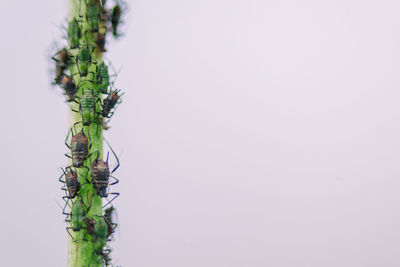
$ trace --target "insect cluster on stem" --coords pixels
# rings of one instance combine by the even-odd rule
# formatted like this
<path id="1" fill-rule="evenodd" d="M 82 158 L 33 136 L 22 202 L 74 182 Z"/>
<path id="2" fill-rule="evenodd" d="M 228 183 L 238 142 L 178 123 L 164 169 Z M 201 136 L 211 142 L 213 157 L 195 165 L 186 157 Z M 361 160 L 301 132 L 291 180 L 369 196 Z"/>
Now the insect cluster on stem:
<path id="1" fill-rule="evenodd" d="M 115 166 L 110 167 L 109 158 L 109 152 L 105 161 L 103 160 L 102 135 L 102 129 L 108 130 L 107 124 L 115 112 L 123 94 L 120 89 L 114 88 L 116 74 L 109 74 L 109 66 L 102 58 L 102 53 L 106 52 L 107 36 L 109 32 L 113 38 L 117 38 L 121 35 L 120 31 L 121 19 L 126 7 L 125 3 L 120 0 L 115 0 L 108 4 L 105 0 L 76 0 L 79 4 L 77 14 L 70 19 L 65 30 L 66 45 L 52 56 L 55 63 L 53 84 L 61 86 L 67 102 L 76 119 L 68 132 L 65 143 L 69 151 L 65 154 L 70 160 L 70 164 L 63 169 L 59 181 L 63 183 L 62 190 L 66 193 L 63 197 L 65 204 L 63 211 L 68 225 L 66 229 L 74 242 L 80 241 L 89 242 L 94 249 L 95 260 L 106 266 L 111 266 L 109 255 L 112 249 L 107 245 L 117 226 L 113 218 L 114 209 L 112 202 L 120 193 L 110 191 L 110 187 L 119 182 L 113 175 L 120 165 L 117 155 L 107 142 L 109 148 L 116 162 Z"/>

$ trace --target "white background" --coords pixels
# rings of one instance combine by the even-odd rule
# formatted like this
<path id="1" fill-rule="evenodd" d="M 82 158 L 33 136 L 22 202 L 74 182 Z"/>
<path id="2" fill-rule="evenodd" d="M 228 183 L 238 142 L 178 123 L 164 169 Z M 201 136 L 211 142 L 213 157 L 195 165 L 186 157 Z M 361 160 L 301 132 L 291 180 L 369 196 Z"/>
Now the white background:
<path id="1" fill-rule="evenodd" d="M 126 92 L 106 135 L 123 162 L 116 175 L 121 181 L 116 188 L 121 194 L 116 203 L 120 227 L 114 243 L 113 257 L 116 264 L 131 267 L 400 267 L 400 29 L 400 1 L 367 1 L 355 0 L 323 1 L 289 0 L 279 1 L 245 0 L 136 0 L 129 1 L 130 11 L 125 20 L 125 37 L 108 45 L 108 56 L 117 68 L 122 67 L 116 85 Z M 66 266 L 67 236 L 60 209 L 56 202 L 61 203 L 59 168 L 67 164 L 64 141 L 68 128 L 68 109 L 60 90 L 49 86 L 48 61 L 52 42 L 60 38 L 59 26 L 67 15 L 67 3 L 63 1 L 2 1 L 0 52 L 0 70 L 2 97 L 0 103 L 0 163 L 1 169 L 0 266 Z"/>

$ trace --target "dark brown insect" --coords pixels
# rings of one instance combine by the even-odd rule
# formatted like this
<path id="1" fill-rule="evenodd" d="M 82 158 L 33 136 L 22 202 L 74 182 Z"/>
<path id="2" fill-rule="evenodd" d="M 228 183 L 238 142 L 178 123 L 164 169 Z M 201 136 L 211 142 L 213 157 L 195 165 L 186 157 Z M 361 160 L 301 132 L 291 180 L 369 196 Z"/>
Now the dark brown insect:
<path id="1" fill-rule="evenodd" d="M 64 76 L 62 79 L 62 86 L 64 90 L 65 94 L 68 98 L 68 100 L 66 101 L 70 102 L 75 100 L 76 90 L 77 92 L 76 87 L 74 83 L 72 78 L 69 76 Z"/>
<path id="2" fill-rule="evenodd" d="M 71 169 L 69 169 L 65 174 L 65 181 L 68 192 L 68 197 L 72 199 L 73 198 L 75 197 L 80 189 L 81 186 L 79 181 L 77 172 L 76 172 Z"/>
<path id="3" fill-rule="evenodd" d="M 73 165 L 75 167 L 81 167 L 88 154 L 88 139 L 85 135 L 83 131 L 72 137 L 71 144 L 71 150 Z"/>
<path id="4" fill-rule="evenodd" d="M 105 35 L 106 34 L 98 33 L 97 36 L 96 43 L 98 47 L 98 49 L 102 52 L 106 52 L 105 45 L 105 40 L 106 42 Z"/>
<path id="5" fill-rule="evenodd" d="M 86 222 L 87 228 L 88 233 L 92 235 L 94 234 L 94 228 L 95 220 L 92 218 L 86 218 Z"/>
<path id="6" fill-rule="evenodd" d="M 121 5 L 117 2 L 117 3 L 113 8 L 111 12 L 111 23 L 112 33 L 115 38 L 119 38 L 118 27 L 119 26 L 122 13 L 122 9 Z"/>
<path id="7" fill-rule="evenodd" d="M 70 62 L 70 56 L 68 51 L 67 48 L 64 48 L 60 50 L 51 58 L 56 62 L 55 77 L 55 82 L 56 84 L 60 84 L 64 75 L 64 72 L 68 66 Z"/>
<path id="8" fill-rule="evenodd" d="M 74 136 L 72 130 L 71 128 L 72 136 L 71 143 L 69 146 L 67 142 L 69 135 L 68 133 L 65 143 L 67 147 L 71 150 L 71 156 L 70 156 L 66 154 L 66 156 L 72 158 L 72 165 L 75 167 L 81 167 L 88 156 L 89 146 L 89 141 L 85 134 L 84 134 L 83 130 L 79 133 Z"/>
<path id="9" fill-rule="evenodd" d="M 108 228 L 108 235 L 106 236 L 110 237 L 113 232 L 114 234 L 114 231 L 117 226 L 117 224 L 113 222 L 113 214 L 115 210 L 116 209 L 112 206 L 104 210 L 104 216 L 103 216 L 105 221 L 106 221 Z"/>
<path id="10" fill-rule="evenodd" d="M 119 192 L 108 192 L 108 187 L 115 184 L 120 181 L 112 175 L 120 166 L 119 160 L 112 148 L 109 146 L 117 162 L 117 164 L 111 172 L 108 163 L 109 153 L 107 153 L 107 161 L 100 160 L 98 156 L 91 165 L 91 175 L 92 183 L 96 190 L 99 196 L 107 198 L 109 194 L 115 196 L 110 200 L 109 200 L 107 204 L 102 207 L 104 207 L 111 203 L 115 198 L 119 196 Z M 110 178 L 114 179 L 114 182 L 110 183 L 109 184 Z M 106 142 L 108 144 L 107 140 L 104 139 Z"/>
<path id="11" fill-rule="evenodd" d="M 95 249 L 96 254 L 101 255 L 109 254 L 110 250 L 108 249 L 103 249 L 106 245 L 107 241 L 107 224 L 102 216 L 97 216 L 99 217 L 85 218 L 86 228 L 89 234 L 92 235 L 93 239 L 94 251 Z"/>
<path id="12" fill-rule="evenodd" d="M 119 94 L 120 90 L 112 90 L 104 100 L 102 105 L 102 109 L 101 114 L 104 118 L 111 118 L 114 113 L 110 111 L 115 107 L 118 102 L 119 104 L 120 98 L 121 97 Z"/>
<path id="13" fill-rule="evenodd" d="M 77 195 L 77 194 L 81 187 L 81 185 L 79 181 L 77 172 L 72 169 L 71 167 L 67 167 L 66 170 L 62 169 L 63 173 L 59 179 L 59 181 L 65 184 L 66 185 L 62 187 L 62 190 L 66 191 L 66 195 L 62 197 L 65 202 L 66 202 L 64 207 L 63 210 L 63 214 L 68 216 L 66 218 L 70 217 L 70 213 L 67 213 L 65 210 L 67 206 L 70 199 L 74 199 Z"/>
<path id="14" fill-rule="evenodd" d="M 63 168 L 62 171 L 63 173 L 59 179 L 59 181 L 65 184 L 67 186 L 63 186 L 62 189 L 68 193 L 67 195 L 63 197 L 64 201 L 66 199 L 72 199 L 76 196 L 78 191 L 79 191 L 81 186 L 79 181 L 77 172 L 72 169 L 71 167 L 68 167 L 64 170 Z M 65 178 L 65 179 L 62 178 L 66 177 Z"/>
<path id="15" fill-rule="evenodd" d="M 108 163 L 98 159 L 96 159 L 93 163 L 91 168 L 91 172 L 92 182 L 99 195 L 102 197 L 107 197 L 108 195 L 107 191 L 110 175 L 110 170 L 108 166 Z"/>

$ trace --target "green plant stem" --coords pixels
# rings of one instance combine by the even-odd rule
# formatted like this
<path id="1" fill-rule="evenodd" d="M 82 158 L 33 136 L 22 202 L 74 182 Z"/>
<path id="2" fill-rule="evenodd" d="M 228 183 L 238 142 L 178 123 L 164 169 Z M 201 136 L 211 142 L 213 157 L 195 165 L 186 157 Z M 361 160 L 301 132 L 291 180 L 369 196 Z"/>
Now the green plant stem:
<path id="1" fill-rule="evenodd" d="M 102 121 L 97 121 L 93 122 L 88 126 L 82 126 L 82 119 L 80 113 L 70 111 L 70 127 L 75 128 L 74 133 L 79 133 L 83 129 L 85 135 L 89 137 L 90 149 L 88 153 L 92 155 L 85 162 L 83 168 L 78 168 L 79 179 L 82 187 L 74 201 L 78 199 L 82 199 L 86 209 L 86 216 L 102 216 L 102 200 L 93 186 L 92 183 L 88 183 L 87 180 L 91 182 L 90 172 L 91 164 L 98 156 L 102 159 L 103 144 L 102 129 Z M 102 267 L 101 257 L 95 253 L 92 236 L 88 234 L 86 227 L 78 231 L 70 231 L 74 239 L 69 238 L 68 249 L 68 267 Z M 75 0 L 70 0 L 71 13 L 71 17 L 75 17 L 84 14 L 86 8 L 85 1 Z M 88 74 L 88 77 L 83 77 L 76 75 L 73 77 L 75 85 L 82 84 L 85 80 L 94 79 L 93 74 Z M 92 61 L 98 62 L 102 62 L 102 53 L 96 48 L 92 54 Z M 93 34 L 84 35 L 91 46 L 96 47 L 95 40 Z M 71 73 L 79 73 L 75 63 L 70 69 Z M 72 102 L 70 105 L 72 109 L 79 110 L 79 105 Z M 83 30 L 89 29 L 89 27 L 83 19 L 82 26 Z M 82 87 L 77 93 L 78 98 L 82 96 Z M 95 73 L 95 67 L 93 63 L 89 70 Z M 96 92 L 99 98 L 101 98 L 101 94 Z M 101 107 L 97 103 L 97 111 Z"/>

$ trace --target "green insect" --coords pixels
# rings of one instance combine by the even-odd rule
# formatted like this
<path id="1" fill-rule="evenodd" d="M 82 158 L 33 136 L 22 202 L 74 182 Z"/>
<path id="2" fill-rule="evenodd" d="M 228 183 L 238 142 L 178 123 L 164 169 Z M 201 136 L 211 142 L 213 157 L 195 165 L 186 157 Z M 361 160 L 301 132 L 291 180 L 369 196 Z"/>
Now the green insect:
<path id="1" fill-rule="evenodd" d="M 71 212 L 67 214 L 65 212 L 64 214 L 68 215 L 66 221 L 71 223 L 71 226 L 67 227 L 66 229 L 69 235 L 73 238 L 69 230 L 71 229 L 74 231 L 80 231 L 85 225 L 85 217 L 86 213 L 84 203 L 79 199 L 78 199 L 72 204 L 71 211 Z"/>
<path id="2" fill-rule="evenodd" d="M 88 5 L 87 8 L 86 16 L 86 20 L 90 27 L 93 32 L 97 32 L 99 27 L 100 15 L 99 9 L 98 9 L 97 5 Z"/>
<path id="3" fill-rule="evenodd" d="M 97 81 L 99 85 L 99 91 L 104 94 L 107 94 L 109 85 L 110 84 L 109 79 L 108 66 L 103 62 L 101 62 L 97 70 Z"/>
<path id="4" fill-rule="evenodd" d="M 75 231 L 79 231 L 83 226 L 84 225 L 85 211 L 84 205 L 82 201 L 75 201 L 71 209 L 71 219 L 72 229 Z"/>
<path id="5" fill-rule="evenodd" d="M 89 218 L 87 221 L 87 232 L 93 236 L 94 248 L 96 254 L 100 255 L 104 255 L 104 250 L 102 249 L 106 246 L 107 240 L 108 230 L 108 226 L 105 220 L 102 216 L 96 216 L 98 217 Z"/>
<path id="6" fill-rule="evenodd" d="M 81 31 L 79 23 L 74 17 L 69 23 L 67 32 L 68 34 L 68 38 L 71 50 L 79 47 L 79 41 L 81 37 Z"/>
<path id="7" fill-rule="evenodd" d="M 92 57 L 91 53 L 93 52 L 93 48 L 91 52 L 89 45 L 86 41 L 81 41 L 79 45 L 79 49 L 76 57 L 75 58 L 75 63 L 77 64 L 79 73 L 81 77 L 86 77 L 89 71 L 89 69 L 92 63 Z"/>
<path id="8" fill-rule="evenodd" d="M 101 1 L 97 0 L 85 0 L 85 3 L 87 6 L 92 5 L 101 5 Z"/>
<path id="9" fill-rule="evenodd" d="M 106 241 L 108 234 L 108 226 L 106 222 L 103 217 L 99 217 L 96 222 L 94 226 L 94 233 L 96 237 L 96 239 L 100 239 Z"/>
<path id="10" fill-rule="evenodd" d="M 83 93 L 81 97 L 79 97 L 79 111 L 73 110 L 75 112 L 79 112 L 81 116 L 82 120 L 82 124 L 85 126 L 89 126 L 91 123 L 95 122 L 97 118 L 99 118 L 98 112 L 96 112 L 96 106 L 99 101 L 100 103 L 100 98 L 96 95 L 92 89 L 88 88 L 88 89 L 84 88 Z"/>
<path id="11" fill-rule="evenodd" d="M 101 23 L 102 18 L 104 17 L 103 12 L 104 14 L 104 6 L 101 1 L 97 0 L 84 0 L 85 5 L 86 7 L 86 11 L 84 15 L 80 15 L 79 17 L 83 20 L 83 19 L 86 21 L 90 28 L 89 30 L 92 32 L 99 32 L 99 27 Z M 81 6 L 83 2 L 84 1 L 80 1 Z"/>

